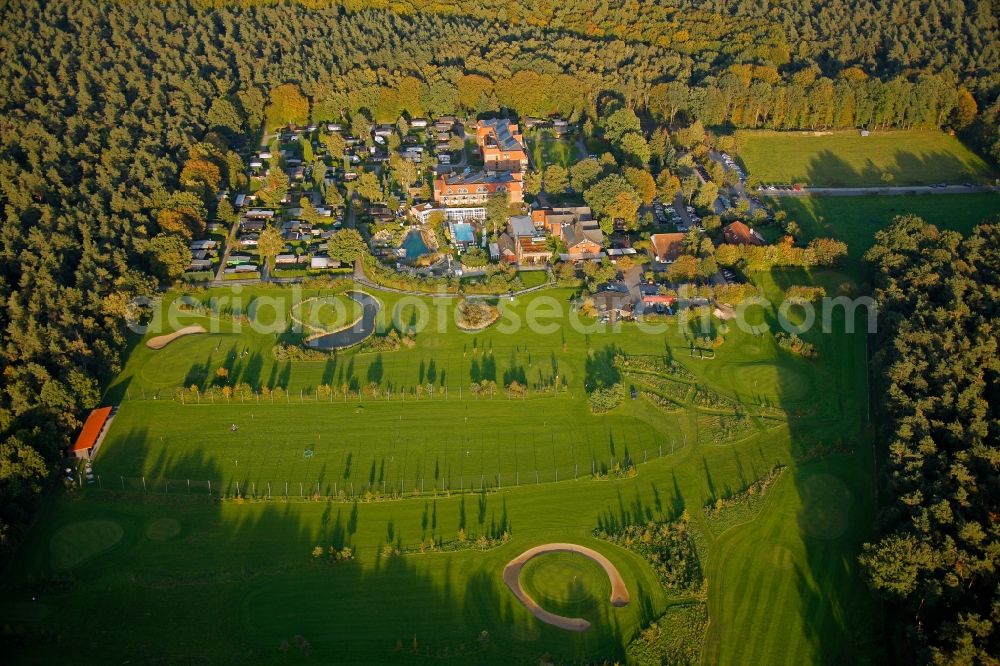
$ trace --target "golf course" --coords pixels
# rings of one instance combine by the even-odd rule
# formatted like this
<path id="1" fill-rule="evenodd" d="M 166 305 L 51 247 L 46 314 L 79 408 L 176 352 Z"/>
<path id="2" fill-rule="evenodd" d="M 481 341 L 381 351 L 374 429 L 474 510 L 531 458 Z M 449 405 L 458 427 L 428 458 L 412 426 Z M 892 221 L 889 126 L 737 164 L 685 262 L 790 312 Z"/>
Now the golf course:
<path id="1" fill-rule="evenodd" d="M 0 622 L 39 629 L 74 621 L 89 637 L 76 648 L 83 663 L 136 659 L 217 663 L 241 656 L 260 663 L 321 662 L 409 663 L 437 659 L 486 663 L 640 659 L 652 639 L 660 655 L 715 662 L 799 663 L 823 659 L 860 660 L 876 609 L 855 571 L 854 556 L 871 520 L 873 482 L 863 326 L 846 333 L 843 308 L 834 312 L 832 333 L 803 333 L 820 353 L 808 360 L 776 345 L 774 308 L 751 308 L 746 320 L 764 327 L 753 333 L 720 321 L 667 317 L 654 332 L 634 323 L 600 324 L 574 309 L 574 290 L 554 288 L 494 301 L 502 316 L 484 331 L 464 332 L 454 322 L 458 299 L 406 296 L 371 289 L 381 305 L 372 338 L 343 352 L 292 352 L 309 333 L 289 316 L 313 311 L 325 326 L 351 324 L 347 283 L 340 287 L 248 287 L 165 294 L 150 330 L 137 336 L 125 366 L 104 399 L 120 407 L 93 466 L 94 481 L 48 501 L 12 568 L 18 580 L 31 581 L 0 603 Z M 550 543 L 569 543 L 599 552 L 619 572 L 629 603 L 612 605 L 609 577 L 594 562 L 574 553 L 545 553 L 525 563 L 517 581 L 542 610 L 586 621 L 586 630 L 570 631 L 539 620 L 504 584 L 503 570 L 519 553 Z M 857 281 L 853 274 L 825 270 L 812 273 L 777 271 L 750 276 L 773 299 L 791 282 L 823 284 L 832 295 Z M 595 412 L 587 397 L 595 387 L 615 385 L 626 395 L 611 410 Z M 187 638 L 181 643 L 151 642 L 168 607 Z M 193 326 L 206 329 L 151 349 L 143 340 Z M 658 529 L 674 535 L 674 546 L 649 550 Z M 148 613 L 126 611 L 137 594 Z M 686 552 L 682 571 L 666 554 Z M 53 644 L 36 646 L 39 654 L 66 649 Z M 703 354 L 705 335 L 722 340 Z"/>

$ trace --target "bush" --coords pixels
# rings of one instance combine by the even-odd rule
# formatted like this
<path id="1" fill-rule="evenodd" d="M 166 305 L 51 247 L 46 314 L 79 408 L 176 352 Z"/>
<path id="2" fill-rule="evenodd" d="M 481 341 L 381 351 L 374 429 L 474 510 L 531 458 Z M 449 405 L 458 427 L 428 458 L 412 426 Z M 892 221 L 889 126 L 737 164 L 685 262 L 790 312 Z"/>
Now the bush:
<path id="1" fill-rule="evenodd" d="M 708 622 L 707 608 L 703 602 L 672 606 L 662 616 L 640 632 L 627 647 L 628 662 L 643 666 L 658 666 L 662 664 L 688 665 L 701 663 L 702 646 Z"/>
<path id="2" fill-rule="evenodd" d="M 608 387 L 598 387 L 589 395 L 588 402 L 592 412 L 596 414 L 609 412 L 622 403 L 624 396 L 624 387 L 620 384 L 615 384 Z"/>
<path id="3" fill-rule="evenodd" d="M 792 285 L 786 291 L 784 296 L 788 299 L 801 299 L 807 301 L 816 301 L 826 296 L 826 292 L 824 288 L 820 286 L 810 286 Z"/>
<path id="4" fill-rule="evenodd" d="M 285 343 L 281 343 L 272 347 L 272 353 L 275 359 L 279 361 L 325 361 L 332 357 L 332 353 L 293 345 L 289 345 Z"/>
<path id="5" fill-rule="evenodd" d="M 475 268 L 485 266 L 488 262 L 488 257 L 484 251 L 480 248 L 471 248 L 464 253 L 461 257 L 461 262 L 463 265 L 471 268 Z"/>
<path id="6" fill-rule="evenodd" d="M 594 535 L 639 554 L 650 564 L 663 586 L 668 589 L 692 593 L 696 593 L 701 589 L 703 578 L 702 569 L 687 521 L 681 520 L 676 522 L 662 523 L 652 522 L 645 524 L 628 525 L 610 533 L 599 528 Z"/>
<path id="7" fill-rule="evenodd" d="M 783 349 L 807 358 L 813 358 L 819 356 L 813 345 L 799 338 L 796 334 L 788 335 L 784 333 L 778 333 L 775 337 L 777 344 Z"/>
<path id="8" fill-rule="evenodd" d="M 703 510 L 706 519 L 705 524 L 711 532 L 717 535 L 734 526 L 754 519 L 763 506 L 766 494 L 780 474 L 787 468 L 783 465 L 777 465 L 764 476 L 746 487 L 742 490 L 726 498 L 719 498 L 705 506 Z"/>
<path id="9" fill-rule="evenodd" d="M 415 343 L 413 336 L 400 336 L 396 330 L 392 328 L 386 336 L 373 336 L 367 339 L 359 348 L 359 352 L 385 352 L 398 351 L 402 345 L 409 347 L 413 347 Z"/>
<path id="10" fill-rule="evenodd" d="M 458 305 L 458 312 L 459 314 L 458 323 L 461 328 L 474 330 L 485 328 L 493 323 L 499 316 L 499 310 L 490 304 L 480 300 L 467 300 L 463 299 Z"/>

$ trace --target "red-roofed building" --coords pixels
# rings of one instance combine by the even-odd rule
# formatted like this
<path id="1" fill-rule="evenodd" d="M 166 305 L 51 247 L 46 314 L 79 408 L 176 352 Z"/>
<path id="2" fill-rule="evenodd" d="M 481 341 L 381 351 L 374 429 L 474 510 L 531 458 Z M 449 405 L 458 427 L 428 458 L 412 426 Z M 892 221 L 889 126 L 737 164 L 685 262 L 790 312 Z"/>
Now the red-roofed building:
<path id="1" fill-rule="evenodd" d="M 103 439 L 112 409 L 111 407 L 101 407 L 92 411 L 86 420 L 80 434 L 70 450 L 74 457 L 88 459 L 92 458 Z"/>
<path id="2" fill-rule="evenodd" d="M 726 243 L 736 245 L 748 245 L 761 246 L 765 244 L 764 238 L 741 221 L 735 221 L 723 228 L 723 235 Z"/>
<path id="3" fill-rule="evenodd" d="M 519 203 L 523 201 L 523 185 L 521 173 L 500 172 L 491 174 L 471 171 L 453 175 L 444 175 L 436 177 L 434 181 L 434 201 L 449 206 L 475 206 L 485 203 L 490 195 L 496 193 L 506 193 L 509 203 Z"/>
<path id="4" fill-rule="evenodd" d="M 504 171 L 519 172 L 526 171 L 528 167 L 528 158 L 524 148 L 522 137 L 516 124 L 504 119 L 479 120 L 477 124 L 477 143 L 481 151 L 486 169 L 490 171 Z"/>
<path id="5" fill-rule="evenodd" d="M 668 263 L 674 261 L 679 255 L 683 253 L 684 247 L 683 245 L 685 234 L 681 233 L 663 233 L 651 235 L 650 240 L 654 261 L 661 263 Z"/>

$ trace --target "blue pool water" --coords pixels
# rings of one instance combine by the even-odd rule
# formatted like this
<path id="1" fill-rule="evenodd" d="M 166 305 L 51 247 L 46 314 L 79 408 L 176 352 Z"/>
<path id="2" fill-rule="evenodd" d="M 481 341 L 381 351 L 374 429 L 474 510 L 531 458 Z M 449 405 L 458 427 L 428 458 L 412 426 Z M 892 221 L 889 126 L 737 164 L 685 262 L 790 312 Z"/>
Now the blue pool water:
<path id="1" fill-rule="evenodd" d="M 425 243 L 421 232 L 417 230 L 412 230 L 407 233 L 402 242 L 401 246 L 406 252 L 406 259 L 414 259 L 428 253 L 429 249 Z"/>

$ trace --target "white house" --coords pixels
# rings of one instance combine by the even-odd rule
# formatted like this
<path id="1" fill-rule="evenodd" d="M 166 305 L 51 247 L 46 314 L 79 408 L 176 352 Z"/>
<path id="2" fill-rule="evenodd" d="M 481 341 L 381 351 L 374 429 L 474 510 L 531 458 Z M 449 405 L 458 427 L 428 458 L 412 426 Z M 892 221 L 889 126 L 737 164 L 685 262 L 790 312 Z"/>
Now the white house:
<path id="1" fill-rule="evenodd" d="M 441 207 L 431 203 L 425 203 L 411 206 L 409 213 L 423 224 L 427 224 L 432 213 L 436 211 L 442 212 L 445 216 L 445 221 L 449 223 L 459 223 L 477 221 L 481 221 L 486 219 L 486 209 L 483 207 Z"/>
<path id="2" fill-rule="evenodd" d="M 337 268 L 340 266 L 340 262 L 325 256 L 315 256 L 311 258 L 310 265 L 310 269 L 324 269 Z"/>

